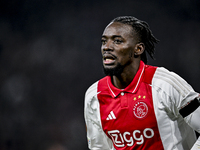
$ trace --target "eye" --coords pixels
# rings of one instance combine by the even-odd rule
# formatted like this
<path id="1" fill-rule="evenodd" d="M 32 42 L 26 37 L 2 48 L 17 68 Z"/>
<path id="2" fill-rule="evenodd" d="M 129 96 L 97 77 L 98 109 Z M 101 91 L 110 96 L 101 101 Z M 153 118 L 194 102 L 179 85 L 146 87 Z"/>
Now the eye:
<path id="1" fill-rule="evenodd" d="M 119 39 L 115 39 L 114 42 L 116 44 L 120 44 L 124 41 L 120 39 Z"/>
<path id="2" fill-rule="evenodd" d="M 106 43 L 106 39 L 101 39 L 102 46 L 103 45 Z"/>

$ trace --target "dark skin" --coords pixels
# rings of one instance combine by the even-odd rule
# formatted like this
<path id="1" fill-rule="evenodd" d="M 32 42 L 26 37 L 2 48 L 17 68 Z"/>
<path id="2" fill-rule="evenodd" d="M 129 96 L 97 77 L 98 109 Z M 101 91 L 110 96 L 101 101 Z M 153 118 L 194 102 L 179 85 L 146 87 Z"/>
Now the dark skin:
<path id="1" fill-rule="evenodd" d="M 144 51 L 145 47 L 143 43 L 139 42 L 137 36 L 133 33 L 135 32 L 131 26 L 117 22 L 111 22 L 105 29 L 102 36 L 102 43 L 101 50 L 103 58 L 103 64 L 104 68 L 108 68 L 111 69 L 116 67 L 119 62 L 124 68 L 121 74 L 112 76 L 112 82 L 114 86 L 120 89 L 124 89 L 131 83 L 133 79 L 136 74 L 139 67 L 141 58 L 140 56 Z M 134 57 L 134 55 L 138 56 L 139 57 Z"/>

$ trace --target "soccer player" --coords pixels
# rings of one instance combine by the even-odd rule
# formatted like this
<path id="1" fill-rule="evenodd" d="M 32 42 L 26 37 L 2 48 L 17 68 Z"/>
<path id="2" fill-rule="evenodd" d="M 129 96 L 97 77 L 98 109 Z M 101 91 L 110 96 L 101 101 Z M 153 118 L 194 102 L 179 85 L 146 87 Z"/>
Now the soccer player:
<path id="1" fill-rule="evenodd" d="M 195 130 L 200 133 L 200 97 L 199 93 L 195 92 L 189 84 L 178 75 L 162 67 L 156 67 L 147 65 L 147 53 L 153 58 L 155 49 L 155 45 L 158 41 L 153 35 L 147 23 L 131 16 L 118 17 L 111 21 L 105 29 L 102 36 L 102 44 L 101 49 L 104 71 L 106 76 L 90 86 L 85 95 L 85 104 L 84 113 L 87 130 L 87 134 L 89 149 L 96 150 L 181 150 L 200 149 L 199 145 L 200 141 L 196 140 Z"/>

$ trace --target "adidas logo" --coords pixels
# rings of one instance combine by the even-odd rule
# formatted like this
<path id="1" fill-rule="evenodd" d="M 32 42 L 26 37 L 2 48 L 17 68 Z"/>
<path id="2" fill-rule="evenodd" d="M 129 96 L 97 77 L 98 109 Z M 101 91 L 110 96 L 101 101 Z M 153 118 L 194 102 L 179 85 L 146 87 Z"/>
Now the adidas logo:
<path id="1" fill-rule="evenodd" d="M 113 111 L 111 111 L 106 119 L 107 120 L 111 120 L 116 119 L 115 115 L 114 115 Z"/>

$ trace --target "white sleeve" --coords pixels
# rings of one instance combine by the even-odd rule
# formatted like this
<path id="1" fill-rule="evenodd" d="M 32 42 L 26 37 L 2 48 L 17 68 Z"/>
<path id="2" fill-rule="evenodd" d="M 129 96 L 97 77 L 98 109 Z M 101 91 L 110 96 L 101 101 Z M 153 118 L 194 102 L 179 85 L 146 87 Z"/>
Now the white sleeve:
<path id="1" fill-rule="evenodd" d="M 169 116 L 172 120 L 175 120 L 180 117 L 180 115 L 179 111 L 183 108 L 187 106 L 190 102 L 199 97 L 199 93 L 195 92 L 193 89 L 186 81 L 176 74 L 172 72 L 170 72 L 164 68 L 158 68 L 155 74 L 154 81 L 154 83 L 161 95 L 161 103 L 165 106 L 165 110 Z M 196 110 L 186 117 L 184 119 L 187 124 L 199 133 L 200 133 L 200 105 Z M 191 150 L 200 150 L 200 137 L 196 142 Z"/>
<path id="2" fill-rule="evenodd" d="M 200 105 L 197 109 L 188 116 L 184 118 L 187 123 L 195 130 L 199 133 L 200 133 Z M 191 149 L 192 150 L 200 150 L 200 135 L 199 137 Z"/>
<path id="3" fill-rule="evenodd" d="M 167 69 L 159 67 L 156 71 L 154 78 L 156 78 L 155 84 L 160 90 L 161 95 L 162 99 L 162 102 L 166 109 L 166 111 L 170 117 L 176 119 L 180 116 L 179 111 L 180 109 L 184 107 L 193 100 L 200 95 L 198 94 L 200 93 L 195 92 L 191 86 L 183 79 L 180 76 L 173 72 L 168 71 Z"/>
<path id="4" fill-rule="evenodd" d="M 192 150 L 200 150 L 200 136 L 197 141 L 195 143 L 191 149 Z"/>
<path id="5" fill-rule="evenodd" d="M 199 133 L 200 133 L 200 105 L 195 111 L 188 116 L 184 118 L 187 123 L 196 131 Z"/>
<path id="6" fill-rule="evenodd" d="M 99 102 L 97 98 L 97 86 L 98 82 L 97 82 L 91 86 L 87 91 L 85 97 L 85 102 L 84 115 L 86 124 L 87 132 L 88 145 L 89 149 L 94 150 L 114 150 L 114 148 L 112 142 L 107 136 L 104 132 L 102 128 L 101 123 L 99 107 Z"/>

